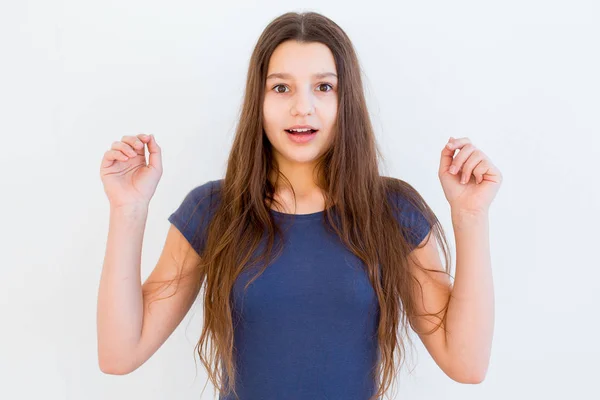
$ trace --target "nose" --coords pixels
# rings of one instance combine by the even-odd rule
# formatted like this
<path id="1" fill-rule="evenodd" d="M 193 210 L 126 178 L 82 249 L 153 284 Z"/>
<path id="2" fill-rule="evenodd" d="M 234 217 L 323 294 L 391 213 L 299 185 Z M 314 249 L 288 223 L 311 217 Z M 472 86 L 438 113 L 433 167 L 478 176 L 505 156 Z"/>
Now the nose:
<path id="1" fill-rule="evenodd" d="M 301 91 L 298 91 L 294 98 L 292 105 L 291 112 L 292 116 L 301 115 L 307 115 L 313 113 L 314 111 L 313 97 L 309 90 L 305 90 Z"/>

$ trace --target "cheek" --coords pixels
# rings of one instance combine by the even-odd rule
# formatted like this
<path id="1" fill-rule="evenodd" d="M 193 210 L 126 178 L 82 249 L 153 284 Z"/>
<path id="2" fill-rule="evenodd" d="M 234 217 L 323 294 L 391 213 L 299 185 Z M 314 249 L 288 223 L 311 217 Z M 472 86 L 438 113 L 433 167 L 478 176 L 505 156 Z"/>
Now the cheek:
<path id="1" fill-rule="evenodd" d="M 337 104 L 332 104 L 327 106 L 327 108 L 323 110 L 323 119 L 330 127 L 335 123 L 337 116 Z"/>
<path id="2" fill-rule="evenodd" d="M 270 99 L 265 99 L 263 106 L 263 119 L 265 126 L 277 124 L 279 119 L 281 119 L 281 113 L 280 106 L 275 102 L 268 100 Z"/>
<path id="3" fill-rule="evenodd" d="M 328 98 L 327 101 L 322 102 L 321 107 L 322 110 L 327 117 L 328 121 L 330 119 L 335 119 L 337 112 L 338 106 L 338 102 L 336 97 L 331 97 L 333 98 Z"/>

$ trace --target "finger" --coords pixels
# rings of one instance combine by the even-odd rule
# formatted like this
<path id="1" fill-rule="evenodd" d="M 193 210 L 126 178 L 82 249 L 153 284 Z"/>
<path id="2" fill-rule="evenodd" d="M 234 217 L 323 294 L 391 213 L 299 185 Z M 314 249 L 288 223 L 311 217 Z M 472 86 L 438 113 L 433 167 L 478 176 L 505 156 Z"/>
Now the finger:
<path id="1" fill-rule="evenodd" d="M 126 156 L 133 157 L 137 156 L 138 154 L 131 146 L 131 145 L 122 141 L 117 141 L 112 144 L 111 149 L 115 150 L 119 150 L 123 152 Z"/>
<path id="2" fill-rule="evenodd" d="M 157 143 L 155 139 L 154 135 L 149 135 L 148 146 L 149 155 L 148 166 L 149 168 L 153 168 L 157 170 L 162 173 L 162 151 L 160 147 Z"/>
<path id="3" fill-rule="evenodd" d="M 474 150 L 464 164 L 462 168 L 462 172 L 461 181 L 462 184 L 469 182 L 474 169 L 484 158 L 481 152 L 477 150 Z"/>
<path id="4" fill-rule="evenodd" d="M 136 154 L 144 154 L 144 144 L 141 139 L 140 141 L 139 135 L 135 136 L 124 136 L 123 135 L 122 142 L 129 144 L 134 151 L 136 151 Z"/>
<path id="5" fill-rule="evenodd" d="M 450 149 L 454 150 L 459 149 L 472 142 L 470 140 L 468 137 L 459 138 L 455 138 L 451 137 L 450 138 L 448 142 L 451 146 L 450 145 Z"/>
<path id="6" fill-rule="evenodd" d="M 126 161 L 130 158 L 121 152 L 123 151 L 117 150 L 109 150 L 107 151 L 106 151 L 102 160 L 101 166 L 104 168 L 108 168 L 109 167 L 116 161 Z"/>
<path id="7" fill-rule="evenodd" d="M 454 155 L 456 151 L 462 149 L 463 145 L 471 141 L 467 138 L 458 138 L 450 137 L 447 143 L 442 151 L 440 164 L 440 168 L 438 172 L 441 175 L 448 172 L 453 160 Z"/>
<path id="8" fill-rule="evenodd" d="M 477 148 L 471 144 L 467 144 L 461 148 L 454 158 L 449 168 L 449 172 L 454 175 L 457 175 L 463 166 L 463 165 L 469 157 Z"/>
<path id="9" fill-rule="evenodd" d="M 501 183 L 503 179 L 502 174 L 495 165 L 491 162 L 489 158 L 486 158 L 483 162 L 476 167 L 476 172 L 482 175 L 481 181 L 485 180 L 490 182 Z"/>
<path id="10" fill-rule="evenodd" d="M 488 161 L 484 159 L 482 159 L 475 167 L 473 170 L 473 174 L 475 177 L 478 184 L 482 182 L 484 179 L 484 175 L 489 171 L 490 167 Z"/>
<path id="11" fill-rule="evenodd" d="M 147 144 L 147 143 L 150 139 L 150 135 L 146 134 L 138 134 L 137 137 L 143 144 Z"/>
<path id="12" fill-rule="evenodd" d="M 438 172 L 440 176 L 445 173 L 447 173 L 452 163 L 455 150 L 453 149 L 447 144 L 442 150 L 441 155 L 439 171 Z"/>

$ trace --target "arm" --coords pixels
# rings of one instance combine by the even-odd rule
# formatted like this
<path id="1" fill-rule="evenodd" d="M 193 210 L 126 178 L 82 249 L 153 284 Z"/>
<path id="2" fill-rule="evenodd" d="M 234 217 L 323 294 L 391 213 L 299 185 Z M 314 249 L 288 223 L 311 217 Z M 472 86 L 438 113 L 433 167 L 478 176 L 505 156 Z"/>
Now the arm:
<path id="1" fill-rule="evenodd" d="M 200 258 L 183 235 L 171 224 L 162 253 L 156 266 L 142 286 L 140 276 L 140 261 L 143 231 L 146 219 L 147 209 L 137 210 L 111 210 L 111 218 L 105 262 L 103 268 L 98 301 L 97 325 L 98 329 L 98 353 L 100 369 L 105 373 L 122 375 L 132 372 L 151 357 L 172 333 L 182 320 L 190 308 L 199 291 L 199 281 L 200 272 L 197 268 Z M 178 278 L 181 273 L 185 277 L 162 290 L 158 283 Z"/>
<path id="2" fill-rule="evenodd" d="M 483 380 L 487 372 L 491 350 L 494 325 L 494 291 L 492 277 L 489 240 L 489 222 L 487 214 L 467 214 L 453 213 L 452 218 L 456 244 L 456 267 L 455 280 L 448 310 L 446 331 L 449 357 L 454 360 L 457 369 L 464 372 L 468 380 L 476 384 Z"/>
<path id="3" fill-rule="evenodd" d="M 488 215 L 482 214 L 452 213 L 452 218 L 457 250 L 455 279 L 453 285 L 446 274 L 420 271 L 409 256 L 409 264 L 414 274 L 421 284 L 423 292 L 416 284 L 418 314 L 438 312 L 449 302 L 445 317 L 445 324 L 432 334 L 426 335 L 419 332 L 426 332 L 435 328 L 440 321 L 431 317 L 419 317 L 414 322 L 422 341 L 436 363 L 453 380 L 463 383 L 480 383 L 485 377 L 490 357 L 494 320 L 494 299 L 489 248 Z M 443 270 L 436 241 L 426 238 L 427 244 L 421 248 L 417 248 L 411 253 L 425 268 Z"/>
<path id="4" fill-rule="evenodd" d="M 124 358 L 128 358 L 140 338 L 143 314 L 143 301 L 140 278 L 140 270 L 142 243 L 148 210 L 147 206 L 111 208 L 110 212 L 109 229 L 104 261 L 99 288 L 97 310 L 97 332 L 99 365 L 102 371 L 114 371 Z"/>

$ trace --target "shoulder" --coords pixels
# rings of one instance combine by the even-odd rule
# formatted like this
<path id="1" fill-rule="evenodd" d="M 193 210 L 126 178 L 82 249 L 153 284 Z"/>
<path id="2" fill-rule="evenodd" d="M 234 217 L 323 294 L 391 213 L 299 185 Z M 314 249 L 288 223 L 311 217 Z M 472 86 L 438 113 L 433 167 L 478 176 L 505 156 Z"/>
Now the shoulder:
<path id="1" fill-rule="evenodd" d="M 204 245 L 206 230 L 218 203 L 222 180 L 211 180 L 197 186 L 189 191 L 174 211 L 170 215 L 167 220 L 179 229 L 197 251 L 200 253 Z"/>
<path id="2" fill-rule="evenodd" d="M 206 208 L 211 204 L 214 203 L 214 199 L 221 185 L 221 180 L 211 180 L 197 186 L 190 190 L 184 197 L 178 208 L 174 214 L 179 217 L 188 216 L 191 214 L 195 214 L 198 209 L 202 210 Z"/>
<path id="3" fill-rule="evenodd" d="M 215 180 L 208 181 L 195 187 L 188 193 L 186 197 L 188 197 L 192 200 L 199 201 L 203 201 L 207 197 L 213 196 L 213 195 L 217 194 L 221 186 L 223 179 Z"/>
<path id="4" fill-rule="evenodd" d="M 413 248 L 417 246 L 427 235 L 436 221 L 436 217 L 424 198 L 412 185 L 405 181 L 397 178 L 389 177 L 382 177 L 388 200 L 392 207 L 392 211 L 395 218 L 401 227 L 403 233 Z"/>
<path id="5" fill-rule="evenodd" d="M 190 190 L 185 196 L 180 206 L 180 212 L 183 214 L 187 213 L 192 214 L 198 211 L 206 211 L 210 206 L 215 204 L 219 197 L 222 179 L 214 180 L 208 181 L 197 186 Z"/>

